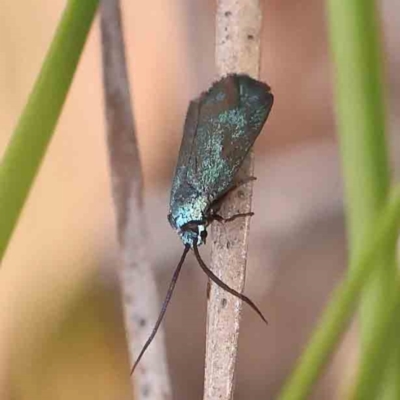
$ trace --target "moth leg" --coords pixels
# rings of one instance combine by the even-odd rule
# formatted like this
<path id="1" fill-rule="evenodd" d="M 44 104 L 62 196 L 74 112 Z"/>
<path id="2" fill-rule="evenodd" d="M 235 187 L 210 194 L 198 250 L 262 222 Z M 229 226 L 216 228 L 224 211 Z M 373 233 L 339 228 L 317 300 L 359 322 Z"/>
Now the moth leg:
<path id="1" fill-rule="evenodd" d="M 254 214 L 253 212 L 243 213 L 239 213 L 227 218 L 225 218 L 218 214 L 218 212 L 221 207 L 223 202 L 228 194 L 232 192 L 241 186 L 257 179 L 255 176 L 251 176 L 243 179 L 239 181 L 234 183 L 220 198 L 214 201 L 210 210 L 211 212 L 211 220 L 215 220 L 221 223 L 230 222 L 238 218 L 242 217 L 253 216 Z"/>
<path id="2" fill-rule="evenodd" d="M 250 176 L 236 182 L 219 198 L 214 201 L 210 209 L 211 213 L 214 216 L 212 217 L 217 216 L 216 220 L 220 222 L 225 219 L 223 218 L 217 214 L 222 205 L 223 201 L 226 199 L 227 195 L 240 187 L 248 183 L 248 182 L 255 181 L 257 178 L 253 176 Z"/>
<path id="3" fill-rule="evenodd" d="M 252 217 L 254 214 L 254 212 L 249 212 L 247 213 L 239 213 L 232 216 L 228 218 L 225 218 L 218 214 L 213 215 L 213 219 L 217 221 L 218 222 L 223 223 L 230 222 L 238 218 L 245 217 Z"/>

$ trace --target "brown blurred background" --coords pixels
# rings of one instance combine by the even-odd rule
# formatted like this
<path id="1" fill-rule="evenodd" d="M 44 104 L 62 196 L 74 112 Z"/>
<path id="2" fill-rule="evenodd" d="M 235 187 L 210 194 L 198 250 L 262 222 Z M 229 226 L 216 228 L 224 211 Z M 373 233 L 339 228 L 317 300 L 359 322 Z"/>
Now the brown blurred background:
<path id="1" fill-rule="evenodd" d="M 0 399 L 129 399 L 128 365 L 116 274 L 116 247 L 104 130 L 98 25 L 96 20 L 53 141 L 0 271 Z M 268 123 L 255 147 L 257 181 L 254 187 L 254 207 L 246 293 L 257 302 L 268 317 L 270 324 L 267 330 L 249 310 L 244 310 L 237 381 L 237 399 L 273 398 L 310 332 L 331 290 L 345 268 L 345 242 L 339 165 L 332 104 L 332 81 L 323 2 L 315 0 L 301 2 L 272 0 L 264 3 L 264 15 L 261 78 L 272 86 L 276 101 Z M 162 297 L 182 249 L 176 234 L 170 229 L 166 219 L 170 183 L 182 133 L 182 127 L 188 101 L 209 86 L 214 77 L 214 1 L 155 0 L 151 2 L 124 2 L 124 21 L 135 113 L 145 177 L 147 211 L 154 263 Z M 24 1 L 3 0 L 0 15 L 0 156 L 5 147 L 37 74 L 66 1 Z M 202 391 L 206 295 L 206 279 L 190 259 L 181 277 L 166 319 L 168 357 L 171 368 L 175 399 L 200 399 Z M 388 122 L 394 155 L 399 122 L 400 68 L 399 32 L 400 6 L 393 0 L 381 2 L 387 63 Z M 354 335 L 348 334 L 330 369 L 315 391 L 315 399 L 330 399 L 337 396 L 351 371 L 356 346 Z"/>

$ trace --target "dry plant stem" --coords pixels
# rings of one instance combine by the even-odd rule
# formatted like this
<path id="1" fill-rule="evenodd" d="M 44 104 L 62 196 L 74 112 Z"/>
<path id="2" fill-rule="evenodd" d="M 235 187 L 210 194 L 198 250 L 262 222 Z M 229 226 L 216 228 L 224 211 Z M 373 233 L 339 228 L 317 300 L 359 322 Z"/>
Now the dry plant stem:
<path id="1" fill-rule="evenodd" d="M 237 354 L 241 307 L 241 301 L 228 294 L 212 282 L 208 301 L 206 358 L 204 399 L 209 400 L 213 399 L 228 400 L 233 399 L 235 372 L 235 366 Z M 219 77 L 230 73 L 246 73 L 255 78 L 259 76 L 261 12 L 258 0 L 218 0 L 216 23 L 216 64 Z M 212 238 L 213 242 L 211 268 L 216 275 L 232 288 L 240 292 L 244 289 L 247 248 L 250 218 L 246 217 L 222 225 L 214 222 L 212 229 Z M 251 212 L 252 188 L 251 182 L 231 193 L 224 203 L 220 213 L 225 217 L 239 213 Z M 239 173 L 239 177 L 253 176 L 253 158 L 250 153 Z"/>
<path id="2" fill-rule="evenodd" d="M 132 112 L 121 22 L 120 4 L 118 0 L 103 0 L 101 6 L 101 25 L 103 60 L 103 73 L 107 126 L 107 134 L 113 194 L 121 254 L 121 279 L 126 330 L 130 353 L 131 366 L 138 355 L 152 328 L 159 312 L 159 304 L 155 279 L 150 266 L 146 244 L 146 226 L 143 205 L 143 191 L 141 165 Z M 152 345 L 133 376 L 135 393 L 134 398 L 138 400 L 143 399 L 164 400 L 172 398 L 164 345 L 164 335 L 161 328 Z"/>

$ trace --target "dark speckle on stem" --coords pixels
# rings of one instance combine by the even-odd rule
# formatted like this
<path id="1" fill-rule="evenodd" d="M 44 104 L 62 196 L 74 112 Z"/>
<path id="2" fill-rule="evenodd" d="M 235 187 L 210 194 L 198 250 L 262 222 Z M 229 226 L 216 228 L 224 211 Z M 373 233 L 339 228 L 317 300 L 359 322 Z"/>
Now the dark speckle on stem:
<path id="1" fill-rule="evenodd" d="M 233 14 L 229 11 L 227 11 L 223 14 L 227 17 L 229 17 Z"/>
<path id="2" fill-rule="evenodd" d="M 145 396 L 145 398 L 150 396 L 151 390 L 150 386 L 148 385 L 144 385 L 142 388 L 142 394 L 144 398 Z"/>
<path id="3" fill-rule="evenodd" d="M 222 309 L 223 308 L 225 308 L 227 304 L 227 299 L 225 298 L 223 298 L 221 302 Z"/>
<path id="4" fill-rule="evenodd" d="M 248 34 L 247 37 L 248 40 L 253 40 L 254 38 L 254 36 L 250 34 Z"/>
<path id="5" fill-rule="evenodd" d="M 139 321 L 139 326 L 141 327 L 145 327 L 147 323 L 146 319 L 144 318 L 140 318 Z"/>

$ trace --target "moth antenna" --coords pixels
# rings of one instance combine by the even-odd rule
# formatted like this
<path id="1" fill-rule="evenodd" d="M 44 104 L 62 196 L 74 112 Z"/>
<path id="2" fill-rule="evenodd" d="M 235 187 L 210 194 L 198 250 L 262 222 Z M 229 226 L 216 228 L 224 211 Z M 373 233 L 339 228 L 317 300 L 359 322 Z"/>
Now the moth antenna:
<path id="1" fill-rule="evenodd" d="M 197 243 L 193 243 L 193 248 L 195 256 L 200 266 L 207 276 L 216 284 L 224 290 L 248 304 L 261 318 L 266 324 L 269 324 L 259 309 L 254 303 L 253 301 L 246 296 L 238 292 L 231 288 L 221 280 L 209 269 L 201 258 L 198 249 Z"/>
<path id="2" fill-rule="evenodd" d="M 172 277 L 165 299 L 163 303 L 162 308 L 155 325 L 150 335 L 142 349 L 131 370 L 130 375 L 132 375 L 135 369 L 139 363 L 142 357 L 154 338 L 157 332 L 167 310 L 168 305 L 170 301 L 177 281 L 182 267 L 187 254 L 190 248 L 190 245 L 185 245 L 184 251 Z"/>

